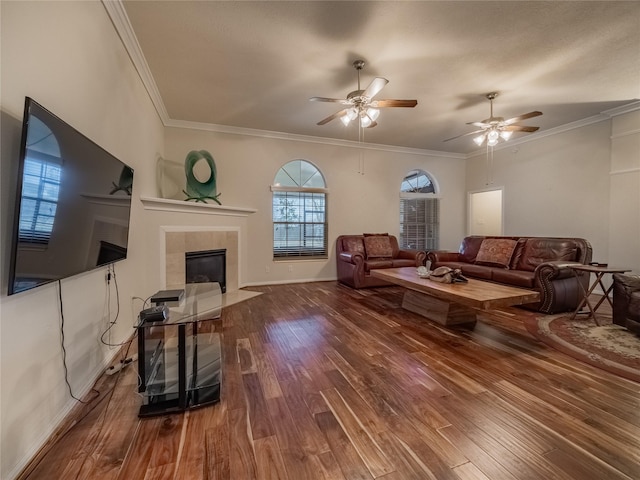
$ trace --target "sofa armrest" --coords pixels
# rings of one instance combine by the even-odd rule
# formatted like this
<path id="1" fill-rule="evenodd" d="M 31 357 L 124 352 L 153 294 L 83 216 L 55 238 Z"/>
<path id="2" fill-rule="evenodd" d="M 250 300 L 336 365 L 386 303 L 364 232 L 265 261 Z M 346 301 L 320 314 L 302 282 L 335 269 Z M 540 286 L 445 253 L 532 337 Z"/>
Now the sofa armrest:
<path id="1" fill-rule="evenodd" d="M 345 262 L 353 264 L 358 264 L 364 262 L 364 257 L 362 253 L 358 252 L 343 252 L 339 254 L 338 259 Z"/>
<path id="2" fill-rule="evenodd" d="M 426 257 L 431 263 L 433 265 L 443 262 L 460 262 L 460 255 L 458 252 L 439 250 L 435 250 L 433 251 L 428 251 Z"/>
<path id="3" fill-rule="evenodd" d="M 574 277 L 574 270 L 569 267 L 572 265 L 583 265 L 579 262 L 552 261 L 542 263 L 535 268 L 535 277 L 542 279 L 543 277 L 549 280 L 568 278 Z M 579 277 L 587 272 L 577 272 Z"/>
<path id="4" fill-rule="evenodd" d="M 413 249 L 400 249 L 396 258 L 400 259 L 404 259 L 413 260 L 416 262 L 416 266 L 424 266 L 426 259 L 426 252 L 421 250 Z"/>
<path id="5" fill-rule="evenodd" d="M 538 311 L 550 314 L 562 311 L 568 311 L 575 310 L 583 297 L 583 291 L 588 290 L 589 280 L 589 275 L 585 272 L 575 272 L 569 267 L 572 265 L 583 265 L 579 262 L 553 261 L 549 261 L 538 265 L 535 270 L 535 284 L 541 291 L 541 304 Z"/>
<path id="6" fill-rule="evenodd" d="M 632 293 L 635 292 L 640 291 L 640 276 L 628 274 L 613 274 L 613 310 L 612 308 L 613 323 L 619 325 L 627 327 L 627 320 Z"/>

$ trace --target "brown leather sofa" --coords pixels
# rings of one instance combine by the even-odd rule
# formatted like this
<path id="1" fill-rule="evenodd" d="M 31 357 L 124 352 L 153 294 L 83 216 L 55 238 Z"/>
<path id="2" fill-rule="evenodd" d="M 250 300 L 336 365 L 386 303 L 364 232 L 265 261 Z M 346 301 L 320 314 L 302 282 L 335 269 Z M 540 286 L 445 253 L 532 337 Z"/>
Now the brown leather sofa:
<path id="1" fill-rule="evenodd" d="M 371 276 L 370 271 L 374 269 L 412 266 L 417 267 L 425 264 L 426 252 L 412 249 L 400 249 L 396 237 L 386 234 L 341 235 L 336 239 L 336 247 L 337 273 L 339 281 L 353 288 L 364 288 L 390 285 L 389 283 Z"/>
<path id="2" fill-rule="evenodd" d="M 640 336 L 640 275 L 613 274 L 613 323 L 625 327 L 636 334 Z"/>
<path id="3" fill-rule="evenodd" d="M 550 314 L 575 310 L 583 297 L 580 283 L 588 290 L 589 276 L 581 272 L 577 278 L 568 266 L 572 263 L 589 264 L 592 258 L 592 247 L 588 241 L 578 238 L 561 238 L 501 236 L 468 236 L 462 242 L 458 252 L 436 251 L 429 251 L 426 256 L 432 270 L 440 266 L 460 268 L 465 276 L 539 291 L 541 296 L 540 302 L 526 305 L 527 308 Z"/>

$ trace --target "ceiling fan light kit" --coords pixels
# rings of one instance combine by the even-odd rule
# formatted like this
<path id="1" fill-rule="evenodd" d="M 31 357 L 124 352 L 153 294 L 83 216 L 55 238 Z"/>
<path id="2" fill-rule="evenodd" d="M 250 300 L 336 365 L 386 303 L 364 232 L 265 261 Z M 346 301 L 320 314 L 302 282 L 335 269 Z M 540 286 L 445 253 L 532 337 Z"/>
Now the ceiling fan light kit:
<path id="1" fill-rule="evenodd" d="M 491 92 L 485 95 L 490 102 L 490 117 L 480 122 L 471 122 L 467 123 L 481 128 L 475 131 L 460 135 L 444 140 L 445 142 L 465 136 L 472 135 L 477 135 L 472 139 L 476 145 L 481 146 L 486 142 L 488 146 L 492 147 L 496 145 L 501 141 L 508 141 L 511 137 L 514 131 L 529 132 L 536 132 L 540 127 L 523 126 L 514 124 L 526 119 L 542 115 L 542 112 L 535 111 L 520 115 L 506 120 L 502 117 L 495 117 L 493 114 L 493 100 L 498 96 L 498 92 Z"/>
<path id="2" fill-rule="evenodd" d="M 373 100 L 373 97 L 379 93 L 388 82 L 386 78 L 378 77 L 374 78 L 368 86 L 363 90 L 360 85 L 360 71 L 364 68 L 365 62 L 362 60 L 357 60 L 353 62 L 353 66 L 357 71 L 358 75 L 357 80 L 357 90 L 350 92 L 345 99 L 339 99 L 323 97 L 311 97 L 310 101 L 330 102 L 342 104 L 347 108 L 333 114 L 317 123 L 317 125 L 323 125 L 337 118 L 347 127 L 352 121 L 359 120 L 359 128 L 372 128 L 378 125 L 376 121 L 380 114 L 380 108 L 397 107 L 407 107 L 411 108 L 417 106 L 417 100 L 396 100 L 392 99 L 384 100 Z"/>

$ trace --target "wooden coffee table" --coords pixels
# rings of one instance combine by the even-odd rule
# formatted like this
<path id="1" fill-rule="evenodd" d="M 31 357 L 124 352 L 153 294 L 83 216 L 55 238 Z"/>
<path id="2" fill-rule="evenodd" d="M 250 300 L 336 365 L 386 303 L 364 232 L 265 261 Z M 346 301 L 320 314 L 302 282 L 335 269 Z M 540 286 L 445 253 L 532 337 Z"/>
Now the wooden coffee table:
<path id="1" fill-rule="evenodd" d="M 476 310 L 489 310 L 501 307 L 526 304 L 539 301 L 540 296 L 539 292 L 469 278 L 467 283 L 446 284 L 427 279 L 423 279 L 418 276 L 415 267 L 403 267 L 371 270 L 371 275 L 406 288 L 402 304 L 403 308 L 446 326 L 465 324 L 471 326 L 476 324 Z"/>

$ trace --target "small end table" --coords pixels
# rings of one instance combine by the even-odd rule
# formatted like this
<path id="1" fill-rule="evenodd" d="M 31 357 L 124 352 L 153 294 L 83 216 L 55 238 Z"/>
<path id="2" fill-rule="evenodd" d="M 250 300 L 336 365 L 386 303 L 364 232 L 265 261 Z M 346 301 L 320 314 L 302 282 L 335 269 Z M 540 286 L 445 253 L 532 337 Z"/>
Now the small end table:
<path id="1" fill-rule="evenodd" d="M 574 264 L 576 265 L 569 265 L 577 279 L 579 280 L 578 276 L 579 272 L 585 272 L 589 275 L 595 273 L 595 280 L 586 291 L 582 283 L 578 281 L 584 297 L 570 318 L 574 319 L 581 309 L 586 305 L 589 310 L 587 318 L 593 317 L 596 325 L 601 326 L 596 315 L 596 311 L 604 301 L 606 299 L 613 309 L 613 304 L 609 294 L 613 287 L 612 283 L 607 289 L 602 281 L 605 274 L 623 273 L 630 272 L 630 269 L 614 268 L 606 266 L 586 265 Z M 595 306 L 592 306 L 588 298 L 599 284 L 605 295 L 597 302 Z"/>

